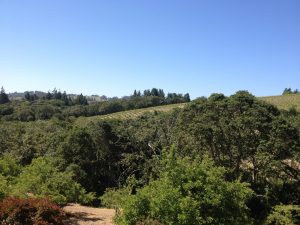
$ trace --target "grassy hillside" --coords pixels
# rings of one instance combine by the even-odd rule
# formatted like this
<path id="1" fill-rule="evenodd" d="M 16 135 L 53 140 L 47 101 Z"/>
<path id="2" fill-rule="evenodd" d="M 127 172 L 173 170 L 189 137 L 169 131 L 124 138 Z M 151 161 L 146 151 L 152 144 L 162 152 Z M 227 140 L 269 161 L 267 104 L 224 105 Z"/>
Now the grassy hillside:
<path id="1" fill-rule="evenodd" d="M 162 111 L 164 112 L 169 111 L 175 108 L 182 108 L 187 103 L 178 103 L 180 104 L 175 104 L 160 106 L 146 108 L 133 110 L 124 111 L 110 114 L 97 116 L 87 117 L 80 117 L 76 120 L 76 124 L 80 126 L 83 126 L 87 124 L 92 121 L 96 121 L 114 119 L 128 119 L 136 117 L 141 115 L 147 112 Z M 281 109 L 288 109 L 292 107 L 295 107 L 299 112 L 300 110 L 300 94 L 289 94 L 285 95 L 275 96 L 260 97 L 258 98 L 276 106 Z"/>
<path id="2" fill-rule="evenodd" d="M 175 104 L 159 106 L 146 108 L 138 109 L 134 110 L 122 111 L 120 112 L 103 115 L 98 116 L 86 117 L 79 117 L 76 121 L 75 123 L 80 126 L 83 126 L 87 124 L 92 121 L 97 121 L 113 119 L 128 119 L 136 117 L 141 115 L 147 112 L 152 112 L 156 111 L 161 112 L 166 112 L 171 110 L 175 108 L 183 108 L 186 103 L 178 103 L 180 104 Z"/>
<path id="3" fill-rule="evenodd" d="M 286 110 L 292 107 L 295 107 L 299 112 L 300 110 L 300 94 L 288 94 L 284 95 L 276 96 L 260 97 L 260 99 L 261 99 L 276 106 L 281 109 L 286 109 Z"/>

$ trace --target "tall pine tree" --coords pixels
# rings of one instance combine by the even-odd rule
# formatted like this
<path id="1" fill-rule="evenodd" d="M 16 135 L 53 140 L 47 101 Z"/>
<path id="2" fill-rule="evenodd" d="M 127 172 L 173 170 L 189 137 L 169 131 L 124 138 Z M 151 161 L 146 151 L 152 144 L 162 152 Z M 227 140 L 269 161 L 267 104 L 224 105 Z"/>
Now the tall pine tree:
<path id="1" fill-rule="evenodd" d="M 7 94 L 6 94 L 4 89 L 2 86 L 0 93 L 0 104 L 4 104 L 10 102 L 10 101 Z"/>

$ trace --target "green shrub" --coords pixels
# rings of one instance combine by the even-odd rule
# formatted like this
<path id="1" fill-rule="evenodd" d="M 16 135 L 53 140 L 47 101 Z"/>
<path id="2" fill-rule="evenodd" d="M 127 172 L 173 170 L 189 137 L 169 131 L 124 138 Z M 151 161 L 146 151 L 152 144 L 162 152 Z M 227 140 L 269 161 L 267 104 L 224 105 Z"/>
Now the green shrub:
<path id="1" fill-rule="evenodd" d="M 242 183 L 238 181 L 233 182 L 229 182 L 224 179 L 225 169 L 214 165 L 212 161 L 206 158 L 202 161 L 197 159 L 193 160 L 187 158 L 177 159 L 172 152 L 164 161 L 164 167 L 159 179 L 151 182 L 143 188 L 139 189 L 135 195 L 129 195 L 125 196 L 121 203 L 122 213 L 116 217 L 117 224 L 126 224 L 133 225 L 145 218 L 151 218 L 159 221 L 164 224 L 173 225 L 185 225 L 202 224 L 219 225 L 217 224 L 232 225 L 251 224 L 251 220 L 248 217 L 248 210 L 246 203 L 252 192 L 246 183 Z"/>
<path id="2" fill-rule="evenodd" d="M 22 199 L 9 197 L 0 202 L 0 220 L 1 224 L 8 225 L 24 225 L 22 224 L 31 225 L 63 225 L 64 214 L 60 207 L 56 205 L 50 201 L 46 199 Z"/>
<path id="3" fill-rule="evenodd" d="M 0 174 L 0 200 L 6 196 L 8 191 L 8 184 L 7 180 L 4 176 Z"/>
<path id="4" fill-rule="evenodd" d="M 15 177 L 20 174 L 21 170 L 21 167 L 16 161 L 13 157 L 7 154 L 5 154 L 0 160 L 0 174 L 4 176 L 9 180 L 11 180 Z"/>
<path id="5" fill-rule="evenodd" d="M 45 158 L 40 157 L 33 160 L 31 164 L 23 168 L 23 172 L 15 179 L 15 184 L 13 185 L 11 194 L 15 196 L 22 197 L 32 196 L 39 197 L 48 197 L 53 201 L 60 204 L 64 204 L 70 202 L 77 202 L 87 204 L 95 199 L 94 193 L 87 193 L 81 185 L 73 180 L 73 175 L 70 173 L 58 171 L 55 165 L 55 161 L 52 159 L 44 157 Z"/>
<path id="6" fill-rule="evenodd" d="M 267 219 L 265 225 L 296 225 L 300 224 L 300 206 L 296 205 L 277 205 L 279 206 L 275 206 L 273 210 Z"/>
<path id="7" fill-rule="evenodd" d="M 107 189 L 100 199 L 102 204 L 103 205 L 109 208 L 112 208 L 116 210 L 116 213 L 119 213 L 122 203 L 124 198 L 129 195 L 130 191 L 129 188 L 123 188 L 121 189 Z"/>
<path id="8" fill-rule="evenodd" d="M 15 178 L 21 171 L 21 166 L 17 164 L 15 160 L 9 155 L 5 154 L 0 160 L 0 199 L 4 198 L 5 197 L 9 194 L 11 187 L 11 183 Z"/>
<path id="9" fill-rule="evenodd" d="M 136 225 L 163 225 L 163 224 L 156 220 L 149 218 L 147 218 L 143 220 L 137 222 Z"/>

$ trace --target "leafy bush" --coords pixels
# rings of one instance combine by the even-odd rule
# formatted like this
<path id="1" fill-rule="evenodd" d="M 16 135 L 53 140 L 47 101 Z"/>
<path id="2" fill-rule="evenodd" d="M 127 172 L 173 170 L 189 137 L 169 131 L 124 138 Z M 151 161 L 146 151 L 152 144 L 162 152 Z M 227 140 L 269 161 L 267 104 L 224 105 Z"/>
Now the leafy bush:
<path id="1" fill-rule="evenodd" d="M 225 169 L 214 165 L 212 161 L 206 158 L 202 161 L 197 159 L 193 160 L 187 158 L 177 159 L 172 152 L 164 161 L 163 169 L 159 179 L 151 182 L 143 188 L 139 189 L 135 195 L 129 195 L 121 201 L 122 207 L 122 214 L 118 216 L 116 220 L 118 224 L 127 224 L 132 225 L 147 218 L 152 218 L 159 221 L 164 224 L 177 225 L 208 224 L 212 225 L 223 224 L 234 225 L 245 224 L 249 224 L 252 222 L 248 217 L 248 209 L 246 205 L 247 199 L 251 196 L 252 192 L 246 184 L 238 181 L 232 182 L 225 181 L 224 177 Z"/>
<path id="2" fill-rule="evenodd" d="M 266 222 L 265 225 L 295 225 L 300 224 L 300 206 L 296 205 L 277 205 L 279 206 L 275 206 L 272 212 L 268 217 Z"/>
<path id="3" fill-rule="evenodd" d="M 163 225 L 163 224 L 156 220 L 150 218 L 146 218 L 146 219 L 140 221 L 135 224 L 137 225 Z"/>
<path id="4" fill-rule="evenodd" d="M 101 199 L 101 203 L 105 206 L 109 208 L 112 208 L 116 210 L 116 213 L 119 213 L 119 209 L 121 208 L 122 202 L 125 196 L 129 195 L 130 192 L 128 188 L 122 188 L 122 189 L 115 190 L 117 189 L 107 189 L 100 199 Z"/>
<path id="5" fill-rule="evenodd" d="M 6 177 L 4 177 L 4 176 L 0 174 L 0 200 L 6 196 L 8 191 L 7 188 L 8 190 L 8 183 Z"/>
<path id="6" fill-rule="evenodd" d="M 6 154 L 0 160 L 0 199 L 4 198 L 5 197 L 9 194 L 10 190 L 10 183 L 21 171 L 21 166 L 17 164 L 17 163 L 11 156 Z"/>
<path id="7" fill-rule="evenodd" d="M 0 202 L 0 220 L 1 224 L 10 225 L 24 225 L 22 224 L 31 225 L 62 225 L 63 223 L 64 214 L 60 207 L 56 205 L 50 201 L 46 199 L 22 199 L 9 197 Z"/>
<path id="8" fill-rule="evenodd" d="M 7 154 L 5 154 L 0 160 L 0 174 L 4 176 L 9 180 L 11 180 L 19 174 L 20 174 L 21 170 L 21 166 L 19 165 L 13 157 Z"/>
<path id="9" fill-rule="evenodd" d="M 95 197 L 93 193 L 87 193 L 82 186 L 73 180 L 73 176 L 71 173 L 63 172 L 59 171 L 55 166 L 55 161 L 52 159 L 44 157 L 45 158 L 40 157 L 33 160 L 29 166 L 24 167 L 23 172 L 15 179 L 15 183 L 12 188 L 12 194 L 19 197 L 24 197 L 32 195 L 38 197 L 47 197 L 55 202 L 60 204 L 64 204 L 70 202 L 77 202 L 87 204 L 94 200 Z"/>

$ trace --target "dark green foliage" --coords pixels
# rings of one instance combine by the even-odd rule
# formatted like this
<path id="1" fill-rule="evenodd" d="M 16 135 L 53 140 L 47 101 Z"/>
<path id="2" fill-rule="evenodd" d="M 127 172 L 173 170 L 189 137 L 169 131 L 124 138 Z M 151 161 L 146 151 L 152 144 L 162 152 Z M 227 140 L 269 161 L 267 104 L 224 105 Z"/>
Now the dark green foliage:
<path id="1" fill-rule="evenodd" d="M 63 220 L 65 216 L 61 208 L 50 201 L 46 199 L 26 199 L 14 198 L 10 197 L 5 199 L 0 202 L 0 218 L 1 224 L 10 225 L 42 225 L 40 224 L 47 225 L 64 225 Z"/>
<path id="2" fill-rule="evenodd" d="M 230 225 L 239 224 L 251 224 L 251 220 L 248 219 L 246 201 L 252 193 L 245 183 L 240 183 L 239 181 L 231 182 L 225 181 L 224 176 L 225 169 L 215 166 L 212 161 L 206 158 L 202 161 L 185 158 L 181 159 L 175 156 L 172 150 L 164 159 L 159 179 L 151 182 L 147 185 L 137 191 L 136 195 L 130 195 L 122 200 L 122 212 L 117 219 L 117 224 L 135 224 L 139 221 L 145 218 L 149 218 L 157 220 L 165 224 L 187 225 L 200 224 L 226 224 Z"/>
<path id="3" fill-rule="evenodd" d="M 188 93 L 187 93 L 183 96 L 186 102 L 190 102 L 191 101 L 190 97 Z"/>
<path id="4" fill-rule="evenodd" d="M 88 105 L 88 103 L 86 97 L 81 94 L 80 95 L 79 94 L 75 100 L 75 104 L 82 105 Z"/>
<path id="5" fill-rule="evenodd" d="M 10 105 L 8 104 L 2 104 L 4 105 L 0 105 L 0 116 L 3 116 L 12 114 L 14 112 L 14 108 Z"/>
<path id="6" fill-rule="evenodd" d="M 120 157 L 121 148 L 115 144 L 118 140 L 118 139 L 112 131 L 109 125 L 105 123 L 92 125 L 89 130 L 85 129 L 76 128 L 70 131 L 69 134 L 61 146 L 60 155 L 63 159 L 63 163 L 62 167 L 66 168 L 68 171 L 72 171 L 76 174 L 75 179 L 88 191 L 94 191 L 102 193 L 106 187 L 117 186 L 118 175 L 120 172 L 120 168 L 118 164 Z"/>
<path id="7" fill-rule="evenodd" d="M 24 96 L 25 100 L 30 101 L 34 101 L 38 99 L 38 96 L 35 94 L 31 94 L 27 91 L 26 91 Z"/>
<path id="8" fill-rule="evenodd" d="M 294 91 L 290 88 L 285 88 L 282 94 L 284 95 L 287 94 L 295 94 L 299 93 L 298 89 L 295 89 Z"/>
<path id="9" fill-rule="evenodd" d="M 0 104 L 4 104 L 10 102 L 10 101 L 7 94 L 6 94 L 4 89 L 2 86 L 0 93 Z"/>
<path id="10" fill-rule="evenodd" d="M 221 94 L 213 94 L 207 99 L 199 99 L 184 109 L 179 118 L 175 128 L 175 132 L 172 136 L 172 140 L 181 150 L 179 154 L 193 157 L 205 154 L 209 154 L 217 164 L 228 168 L 227 177 L 232 180 L 238 179 L 240 177 L 245 181 L 250 182 L 253 189 L 259 195 L 263 195 L 265 200 L 265 208 L 267 212 L 270 205 L 285 203 L 299 204 L 299 170 L 291 167 L 285 160 L 299 160 L 300 142 L 298 130 L 285 120 L 279 111 L 274 107 L 258 100 L 247 92 L 241 91 L 233 95 L 228 98 Z M 289 186 L 289 193 L 285 190 Z"/>

